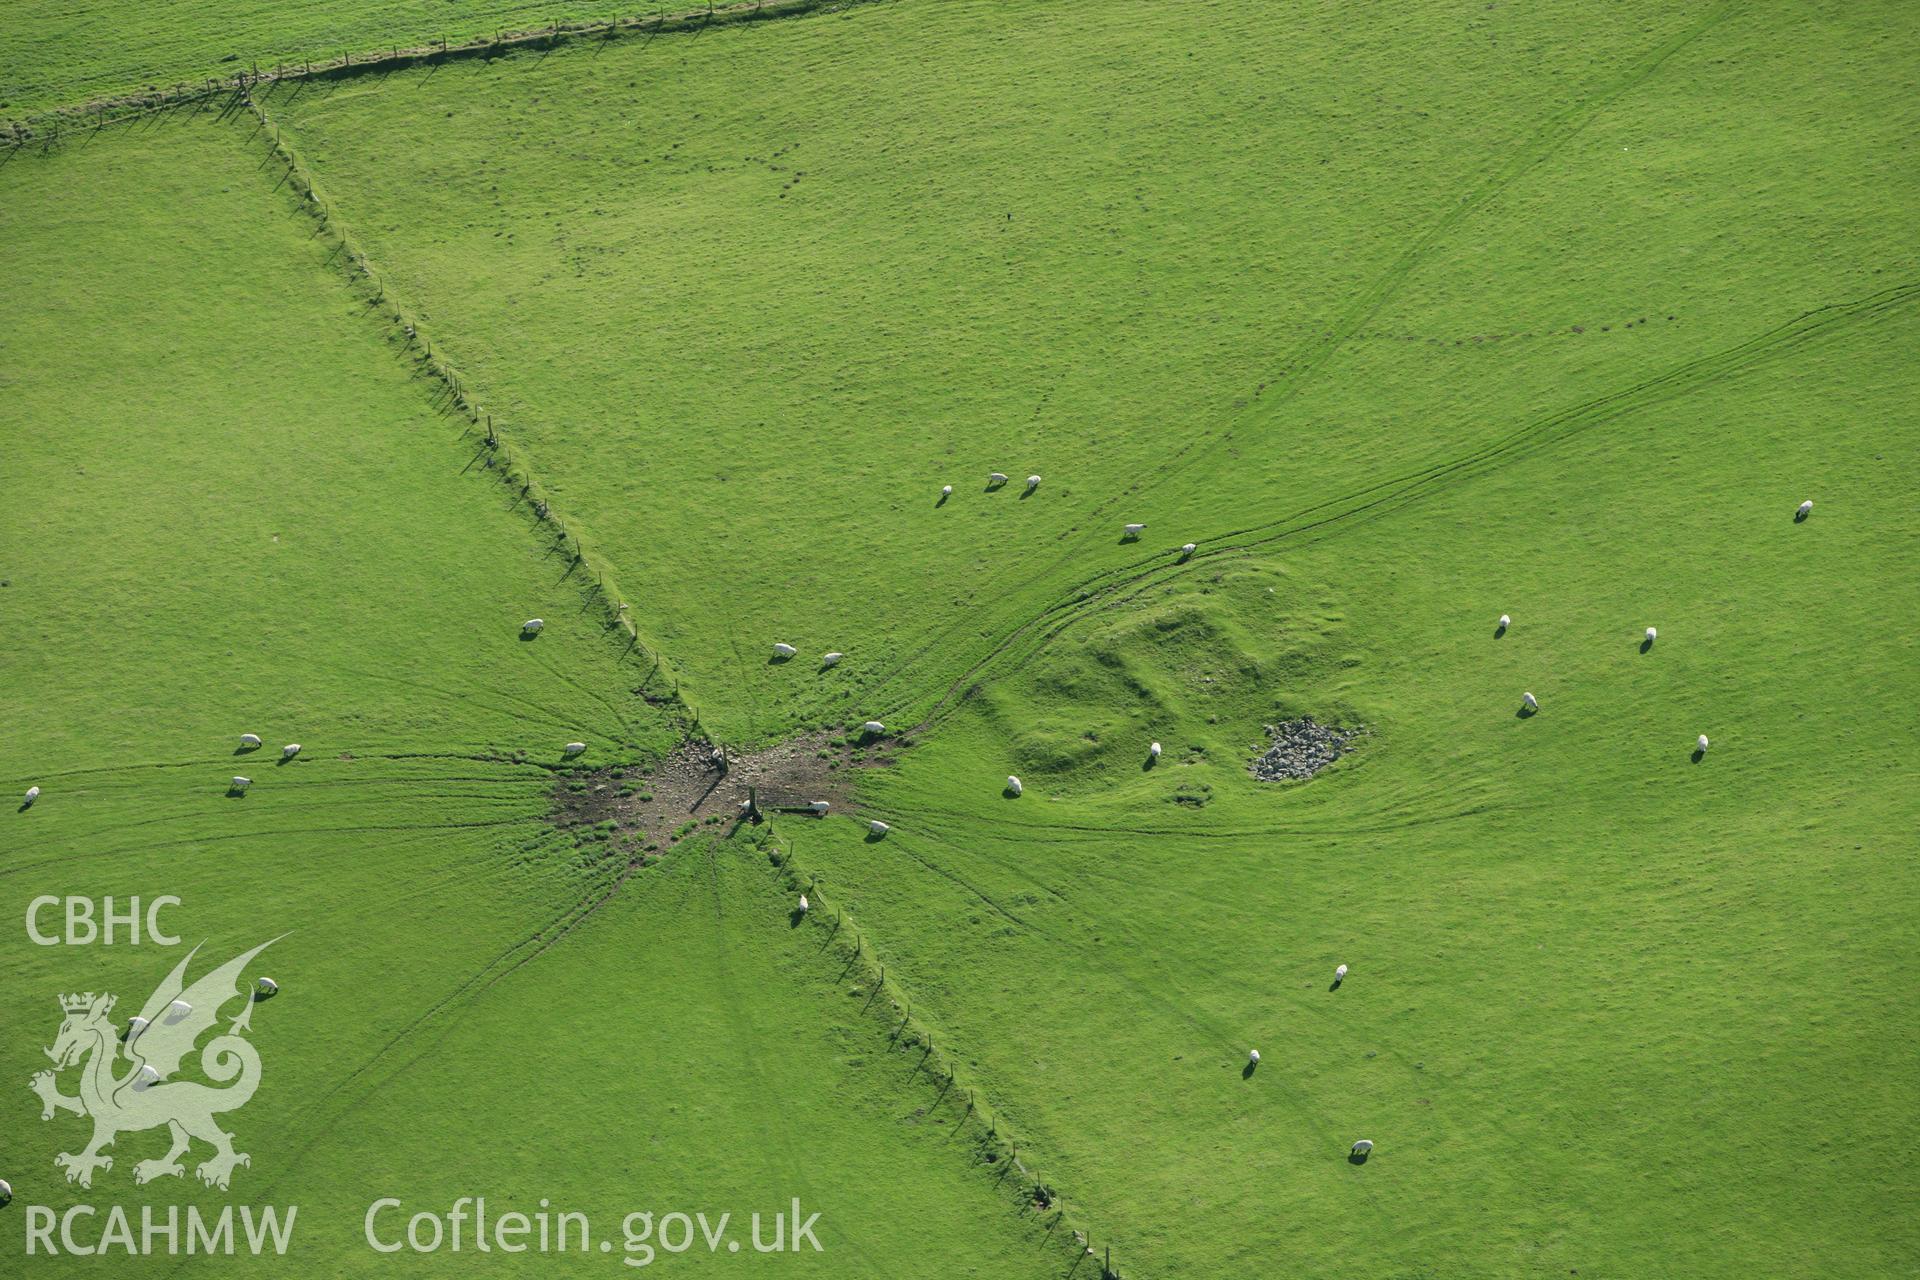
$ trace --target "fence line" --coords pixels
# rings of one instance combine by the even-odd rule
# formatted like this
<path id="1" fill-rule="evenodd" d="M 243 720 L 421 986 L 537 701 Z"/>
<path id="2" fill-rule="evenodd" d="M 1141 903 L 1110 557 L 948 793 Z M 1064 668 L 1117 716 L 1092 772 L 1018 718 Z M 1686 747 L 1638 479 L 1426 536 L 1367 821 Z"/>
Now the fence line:
<path id="1" fill-rule="evenodd" d="M 0 124 L 0 145 L 19 146 L 38 139 L 56 140 L 64 128 L 101 127 L 228 92 L 241 93 L 278 82 L 377 74 L 419 65 L 557 47 L 569 41 L 592 36 L 608 39 L 627 33 L 658 34 L 702 29 L 711 25 L 764 21 L 846 9 L 883 0 L 739 0 L 735 3 L 607 19 L 557 22 L 533 29 L 506 31 L 453 44 L 443 36 L 439 41 L 356 56 L 351 50 L 330 59 L 275 63 L 271 70 L 262 70 L 257 60 L 232 75 L 175 82 L 165 88 L 103 97 L 47 110 Z"/>
<path id="2" fill-rule="evenodd" d="M 375 274 L 367 255 L 350 229 L 331 213 L 331 202 L 266 110 L 243 88 L 235 97 L 257 121 L 269 149 L 288 169 L 281 182 L 290 184 L 323 233 L 337 242 L 335 256 L 345 255 L 344 269 L 351 281 L 357 274 L 370 289 L 369 305 L 379 308 L 389 323 L 398 327 L 405 346 L 428 376 L 438 381 L 453 410 L 468 421 L 468 435 L 481 434 L 488 469 L 528 503 L 536 521 L 552 527 L 556 547 L 591 578 L 588 594 L 597 596 L 611 628 L 618 628 L 630 638 L 628 648 L 653 664 L 648 683 L 656 677 L 671 682 L 672 700 L 684 710 L 692 710 L 679 694 L 678 678 L 663 656 L 643 640 L 607 563 L 554 508 L 521 452 L 495 422 L 492 415 L 469 396 L 464 378 L 442 351 L 436 353 L 418 318 Z"/>
<path id="3" fill-rule="evenodd" d="M 1062 1195 L 1020 1158 L 1018 1135 L 1002 1127 L 1002 1119 L 989 1102 L 981 1102 L 954 1056 L 941 1051 L 929 1026 L 912 1015 L 912 1000 L 897 981 L 887 978 L 886 967 L 874 952 L 852 915 L 826 895 L 816 877 L 797 860 L 793 840 L 780 834 L 768 817 L 767 832 L 779 849 L 774 861 L 786 890 L 809 895 L 809 917 L 822 921 L 831 910 L 836 934 L 844 928 L 853 938 L 850 962 L 902 1020 L 896 1034 L 904 1033 L 909 1044 L 925 1044 L 930 1079 L 943 1072 L 949 1088 L 966 1092 L 967 1104 L 961 1123 L 971 1116 L 986 1124 L 986 1132 L 977 1139 L 979 1145 L 1005 1161 L 1026 1180 L 1036 1204 L 1044 1193 L 1047 1210 L 1056 1212 L 1055 1227 L 1065 1226 L 1088 1255 L 1095 1252 L 1091 1230 L 1070 1211 Z M 1112 1243 L 1106 1243 L 1103 1275 L 1118 1278 L 1111 1261 Z"/>

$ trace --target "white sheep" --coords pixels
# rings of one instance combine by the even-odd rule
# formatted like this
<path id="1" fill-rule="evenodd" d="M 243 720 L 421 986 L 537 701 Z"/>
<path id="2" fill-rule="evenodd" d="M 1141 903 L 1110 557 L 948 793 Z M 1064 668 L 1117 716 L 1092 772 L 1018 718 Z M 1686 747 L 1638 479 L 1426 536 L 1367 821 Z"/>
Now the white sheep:
<path id="1" fill-rule="evenodd" d="M 804 915 L 810 910 L 810 905 L 807 897 L 804 893 L 799 897 L 798 906 L 799 912 Z"/>
<path id="2" fill-rule="evenodd" d="M 953 492 L 953 486 L 950 484 L 943 486 L 941 490 L 942 497 L 950 497 Z"/>
<path id="3" fill-rule="evenodd" d="M 231 780 L 231 790 L 241 792 L 246 791 L 250 786 L 252 781 L 249 777 L 235 775 Z"/>
<path id="4" fill-rule="evenodd" d="M 808 808 L 811 812 L 817 815 L 824 815 L 829 811 L 830 805 L 829 801 L 817 800 L 809 803 Z"/>
<path id="5" fill-rule="evenodd" d="M 1003 485 L 1008 481 L 1008 477 L 1005 473 L 993 472 L 989 475 L 988 482 L 990 486 L 998 486 Z"/>
<path id="6" fill-rule="evenodd" d="M 165 1012 L 169 1023 L 176 1023 L 182 1020 L 192 1013 L 193 1007 L 191 1003 L 177 997 L 167 1007 Z"/>
<path id="7" fill-rule="evenodd" d="M 1531 692 L 1523 692 L 1523 706 L 1529 711 L 1538 711 L 1538 704 L 1537 698 Z"/>
<path id="8" fill-rule="evenodd" d="M 1031 491 L 1037 488 L 1041 482 L 1042 477 L 1036 474 L 1034 475 L 1029 475 L 1026 480 L 1026 490 Z"/>
<path id="9" fill-rule="evenodd" d="M 10 1184 L 5 1179 L 0 1179 L 0 1207 L 4 1207 L 10 1203 L 13 1197 L 13 1190 Z"/>
<path id="10" fill-rule="evenodd" d="M 255 984 L 258 991 L 262 996 L 270 997 L 278 993 L 279 987 L 276 981 L 269 977 L 263 977 L 257 979 Z"/>
<path id="11" fill-rule="evenodd" d="M 161 1079 L 160 1072 L 150 1064 L 143 1064 L 139 1069 L 132 1083 L 135 1091 L 144 1092 L 147 1088 Z"/>
<path id="12" fill-rule="evenodd" d="M 1653 626 L 1649 626 L 1645 628 L 1644 637 L 1645 643 L 1652 644 L 1657 638 L 1657 628 Z"/>
<path id="13" fill-rule="evenodd" d="M 1696 740 L 1696 747 L 1699 752 L 1703 753 L 1707 751 L 1709 747 L 1709 740 L 1708 736 L 1704 734 L 1699 734 Z"/>
<path id="14" fill-rule="evenodd" d="M 864 734 L 877 735 L 884 733 L 885 727 L 881 721 L 871 720 L 862 724 L 861 729 Z"/>
<path id="15" fill-rule="evenodd" d="M 1130 540 L 1138 538 L 1145 528 L 1144 523 L 1130 523 L 1123 526 L 1123 536 Z"/>
<path id="16" fill-rule="evenodd" d="M 1162 754 L 1162 745 L 1157 741 L 1150 742 L 1149 753 L 1149 757 L 1155 760 L 1159 759 Z"/>
<path id="17" fill-rule="evenodd" d="M 129 1046 L 149 1024 L 147 1019 L 136 1015 L 129 1022 L 126 1034 L 126 1042 Z"/>
<path id="18" fill-rule="evenodd" d="M 1344 963 L 1337 965 L 1335 976 L 1337 982 L 1344 980 L 1348 973 L 1348 966 Z"/>
<path id="19" fill-rule="evenodd" d="M 1809 499 L 1802 502 L 1797 509 L 1797 518 L 1804 519 L 1809 516 L 1813 507 L 1813 501 Z"/>
<path id="20" fill-rule="evenodd" d="M 586 743 L 577 741 L 565 744 L 563 748 L 563 753 L 567 756 L 573 756 L 583 753 L 586 749 Z"/>
<path id="21" fill-rule="evenodd" d="M 536 617 L 526 620 L 522 625 L 522 632 L 526 634 L 534 634 L 540 632 L 544 627 L 544 620 Z"/>
<path id="22" fill-rule="evenodd" d="M 251 750 L 259 748 L 262 744 L 262 740 L 258 735 L 250 733 L 244 733 L 239 737 L 240 747 Z"/>
<path id="23" fill-rule="evenodd" d="M 834 651 L 823 654 L 822 663 L 823 668 L 830 668 L 838 664 L 845 657 L 842 652 Z"/>
<path id="24" fill-rule="evenodd" d="M 1357 1155 L 1365 1155 L 1373 1149 L 1374 1143 L 1370 1140 L 1362 1139 L 1354 1142 L 1351 1149 L 1350 1154 Z"/>
<path id="25" fill-rule="evenodd" d="M 777 642 L 772 647 L 773 653 L 776 657 L 784 659 L 790 658 L 796 655 L 798 651 L 793 645 L 782 642 Z"/>
<path id="26" fill-rule="evenodd" d="M 1499 629 L 1503 631 L 1509 629 L 1511 625 L 1511 619 L 1509 615 L 1503 613 L 1499 618 L 1497 624 Z"/>
<path id="27" fill-rule="evenodd" d="M 301 744 L 295 743 L 291 743 L 283 746 L 282 753 L 283 759 L 290 759 L 298 755 L 302 749 Z"/>
<path id="28" fill-rule="evenodd" d="M 1016 797 L 1021 795 L 1023 791 L 1023 787 L 1020 779 L 1016 776 L 1009 775 L 1006 780 L 1006 791 Z"/>
<path id="29" fill-rule="evenodd" d="M 1250 1065 L 1256 1065 L 1260 1062 L 1261 1058 L 1260 1052 L 1257 1048 L 1249 1049 L 1248 1060 Z"/>
<path id="30" fill-rule="evenodd" d="M 873 820 L 868 823 L 869 832 L 877 836 L 885 836 L 890 830 L 889 824 L 879 820 Z"/>
<path id="31" fill-rule="evenodd" d="M 39 797 L 41 790 L 38 785 L 33 785 L 28 788 L 24 795 L 23 805 L 30 806 L 36 802 Z"/>
<path id="32" fill-rule="evenodd" d="M 1190 542 L 1182 545 L 1180 552 L 1182 559 L 1190 558 L 1197 552 L 1197 543 Z"/>

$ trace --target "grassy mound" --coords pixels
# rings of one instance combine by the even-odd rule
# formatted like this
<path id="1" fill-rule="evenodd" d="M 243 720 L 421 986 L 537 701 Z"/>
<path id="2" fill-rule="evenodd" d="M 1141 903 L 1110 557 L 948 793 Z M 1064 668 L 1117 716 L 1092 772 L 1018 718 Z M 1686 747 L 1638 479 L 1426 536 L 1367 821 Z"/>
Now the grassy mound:
<path id="1" fill-rule="evenodd" d="M 797 833 L 801 859 L 848 899 L 928 1018 L 967 1050 L 1044 1170 L 1106 1213 L 1132 1267 L 1196 1277 L 1286 1264 L 1323 1275 L 1362 1255 L 1393 1271 L 1887 1271 L 1916 1248 L 1897 1218 L 1913 1094 L 1891 1065 L 1915 1037 L 1911 950 L 1893 942 L 1911 905 L 1911 641 L 1900 496 L 1913 488 L 1914 182 L 1897 167 L 1920 48 L 1889 6 L 1412 10 L 1375 21 L 1230 5 L 1193 17 L 1114 5 L 876 11 L 691 40 L 280 93 L 273 104 L 393 283 L 442 325 L 448 350 L 616 565 L 712 726 L 740 739 L 877 714 L 919 744 L 865 789 L 889 836 L 833 821 Z M 1299 715 L 1371 729 L 1360 750 L 1307 784 L 1261 785 L 1246 773 L 1268 722 Z M 1344 1158 L 1358 1136 L 1382 1143 L 1364 1168 Z"/>

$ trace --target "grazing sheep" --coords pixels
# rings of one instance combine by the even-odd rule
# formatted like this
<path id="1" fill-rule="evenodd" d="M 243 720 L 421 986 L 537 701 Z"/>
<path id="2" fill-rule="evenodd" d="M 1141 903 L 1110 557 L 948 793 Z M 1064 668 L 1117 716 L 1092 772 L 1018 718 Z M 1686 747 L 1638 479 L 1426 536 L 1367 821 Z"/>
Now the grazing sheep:
<path id="1" fill-rule="evenodd" d="M 795 656 L 798 651 L 794 646 L 782 642 L 772 645 L 773 654 L 778 658 L 785 659 Z"/>
<path id="2" fill-rule="evenodd" d="M 1336 981 L 1343 981 L 1348 973 L 1348 966 L 1343 963 L 1337 966 L 1335 974 Z"/>
<path id="3" fill-rule="evenodd" d="M 804 915 L 810 910 L 810 905 L 807 897 L 804 893 L 799 897 L 798 906 L 798 911 Z"/>
<path id="4" fill-rule="evenodd" d="M 278 993 L 279 987 L 276 981 L 269 977 L 262 976 L 256 980 L 256 989 L 260 995 L 270 997 Z"/>
<path id="5" fill-rule="evenodd" d="M 1021 795 L 1023 791 L 1023 787 L 1020 779 L 1016 776 L 1009 775 L 1006 780 L 1006 791 L 1016 797 Z"/>
<path id="6" fill-rule="evenodd" d="M 143 1091 L 161 1079 L 160 1072 L 150 1064 L 143 1064 L 139 1069 L 132 1083 L 133 1087 L 136 1091 Z"/>
<path id="7" fill-rule="evenodd" d="M 166 1008 L 166 1015 L 169 1023 L 175 1023 L 185 1018 L 192 1013 L 193 1007 L 191 1003 L 184 1000 L 175 998 Z"/>
<path id="8" fill-rule="evenodd" d="M 586 744 L 583 742 L 569 742 L 563 746 L 563 753 L 568 756 L 571 756 L 583 753 L 586 749 Z"/>
<path id="9" fill-rule="evenodd" d="M 870 833 L 879 836 L 885 836 L 890 830 L 889 824 L 879 820 L 871 820 L 868 825 Z"/>
<path id="10" fill-rule="evenodd" d="M 998 486 L 1003 485 L 1008 481 L 1008 477 L 1005 473 L 993 472 L 989 475 L 988 482 L 990 486 Z"/>
<path id="11" fill-rule="evenodd" d="M 1182 559 L 1191 558 L 1197 550 L 1197 544 L 1190 542 L 1182 545 L 1180 549 Z"/>
<path id="12" fill-rule="evenodd" d="M 1644 637 L 1645 642 L 1649 644 L 1653 643 L 1657 638 L 1657 628 L 1653 626 L 1649 626 L 1645 628 Z"/>
<path id="13" fill-rule="evenodd" d="M 1531 692 L 1523 692 L 1523 705 L 1526 710 L 1531 711 L 1537 711 L 1539 705 L 1537 700 Z"/>
<path id="14" fill-rule="evenodd" d="M 1350 1154 L 1355 1155 L 1365 1155 L 1373 1149 L 1374 1144 L 1371 1140 L 1361 1139 L 1353 1143 Z"/>
<path id="15" fill-rule="evenodd" d="M 822 659 L 822 664 L 823 668 L 830 668 L 836 665 L 843 659 L 844 655 L 842 652 L 835 651 L 826 653 Z"/>
<path id="16" fill-rule="evenodd" d="M 1696 748 L 1698 752 L 1705 753 L 1709 747 L 1709 739 L 1707 735 L 1701 733 L 1696 740 Z"/>
<path id="17" fill-rule="evenodd" d="M 262 745 L 262 739 L 257 735 L 250 733 L 245 733 L 239 736 L 240 747 L 247 749 L 256 749 Z"/>
<path id="18" fill-rule="evenodd" d="M 830 806 L 829 802 L 822 800 L 817 800 L 809 803 L 808 808 L 811 812 L 817 815 L 825 815 L 829 810 Z"/>
<path id="19" fill-rule="evenodd" d="M 1037 488 L 1041 482 L 1041 476 L 1036 475 L 1029 475 L 1026 480 L 1026 490 L 1031 491 Z"/>
<path id="20" fill-rule="evenodd" d="M 251 779 L 247 777 L 235 775 L 231 780 L 230 789 L 237 792 L 244 792 L 251 786 Z"/>
<path id="21" fill-rule="evenodd" d="M 41 790 L 37 784 L 29 787 L 24 795 L 23 807 L 30 806 L 36 802 L 40 794 Z"/>
<path id="22" fill-rule="evenodd" d="M 1256 1065 L 1260 1062 L 1261 1058 L 1260 1052 L 1257 1048 L 1249 1049 L 1248 1060 L 1250 1065 Z"/>
<path id="23" fill-rule="evenodd" d="M 1123 526 L 1123 536 L 1130 540 L 1138 538 L 1145 528 L 1144 523 L 1130 523 Z"/>
<path id="24" fill-rule="evenodd" d="M 0 1207 L 4 1207 L 10 1203 L 13 1197 L 13 1190 L 10 1184 L 5 1179 L 0 1179 Z"/>
<path id="25" fill-rule="evenodd" d="M 284 745 L 282 752 L 283 759 L 290 759 L 298 755 L 301 750 L 301 744 L 295 743 Z"/>
<path id="26" fill-rule="evenodd" d="M 861 727 L 863 733 L 870 735 L 878 735 L 884 733 L 885 727 L 882 722 L 875 720 L 865 721 Z"/>
<path id="27" fill-rule="evenodd" d="M 942 497 L 950 497 L 953 492 L 953 486 L 950 484 L 943 486 L 941 490 Z"/>
<path id="28" fill-rule="evenodd" d="M 1809 499 L 1802 502 L 1797 509 L 1797 518 L 1804 519 L 1809 516 L 1813 507 L 1813 501 Z"/>
<path id="29" fill-rule="evenodd" d="M 522 632 L 526 634 L 534 634 L 540 632 L 544 626 L 544 620 L 537 617 L 526 620 L 522 626 Z"/>
<path id="30" fill-rule="evenodd" d="M 1511 620 L 1509 615 L 1503 613 L 1498 620 L 1498 628 L 1503 631 L 1509 629 L 1511 625 Z"/>
<path id="31" fill-rule="evenodd" d="M 146 1018 L 139 1016 L 135 1016 L 129 1022 L 125 1038 L 125 1042 L 130 1045 L 149 1024 Z"/>
<path id="32" fill-rule="evenodd" d="M 1157 741 L 1152 741 L 1150 745 L 1148 754 L 1151 759 L 1157 760 L 1162 755 L 1162 745 Z"/>

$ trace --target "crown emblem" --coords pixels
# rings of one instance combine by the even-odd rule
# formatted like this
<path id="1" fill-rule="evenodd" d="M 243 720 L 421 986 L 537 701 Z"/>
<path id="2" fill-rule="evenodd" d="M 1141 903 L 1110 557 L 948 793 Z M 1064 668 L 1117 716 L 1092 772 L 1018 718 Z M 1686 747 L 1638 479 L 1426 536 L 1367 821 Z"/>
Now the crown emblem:
<path id="1" fill-rule="evenodd" d="M 60 998 L 61 1009 L 70 1014 L 88 1012 L 96 998 L 95 992 L 87 992 L 64 995 Z M 110 997 L 102 1012 L 111 1008 L 112 1001 Z"/>

